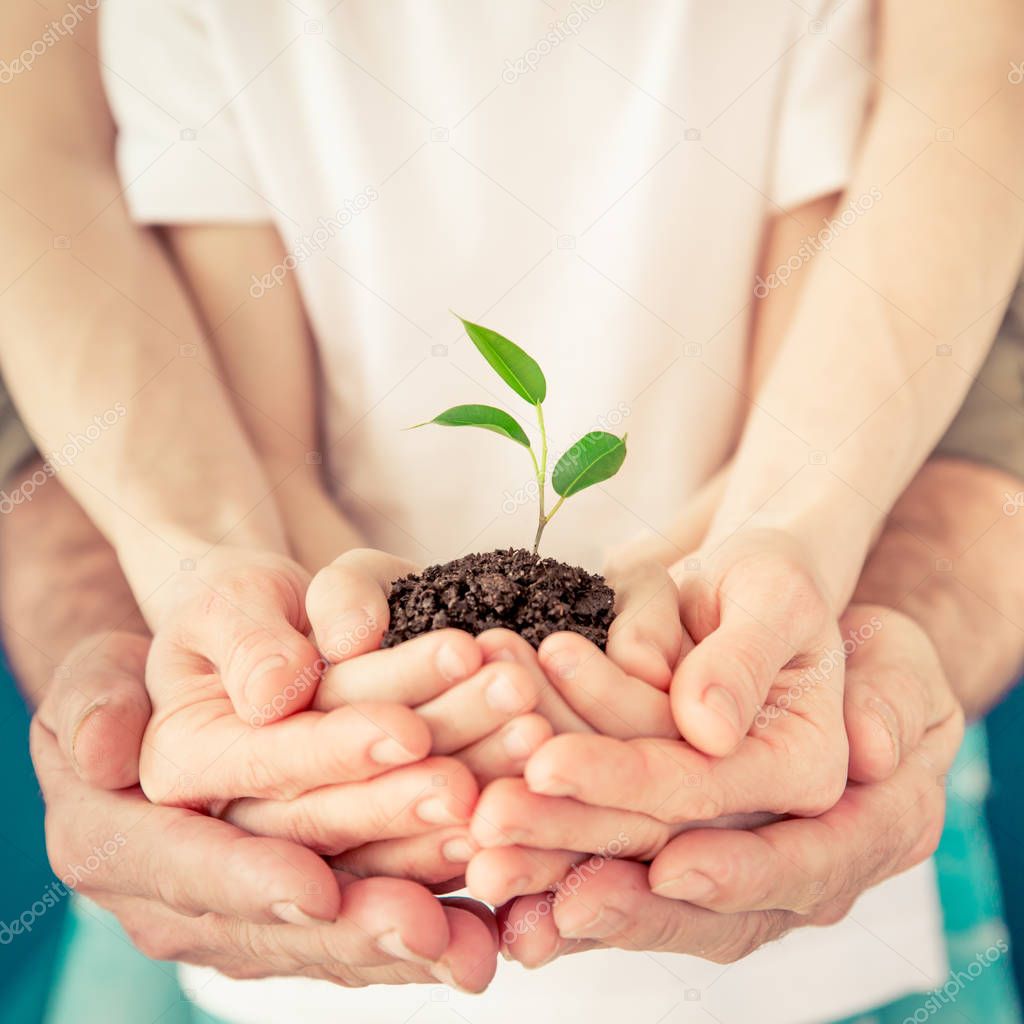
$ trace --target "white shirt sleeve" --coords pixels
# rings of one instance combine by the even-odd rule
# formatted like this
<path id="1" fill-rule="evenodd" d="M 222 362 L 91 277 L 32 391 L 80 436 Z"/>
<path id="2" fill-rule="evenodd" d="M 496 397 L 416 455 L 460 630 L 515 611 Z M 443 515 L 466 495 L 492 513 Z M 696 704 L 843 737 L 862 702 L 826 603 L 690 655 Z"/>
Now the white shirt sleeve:
<path id="1" fill-rule="evenodd" d="M 794 46 L 789 65 L 788 79 L 781 98 L 770 197 L 783 209 L 791 209 L 815 199 L 843 189 L 849 182 L 873 88 L 872 0 L 819 0 L 807 20 L 805 33 Z"/>
<path id="2" fill-rule="evenodd" d="M 188 0 L 106 0 L 102 7 L 100 36 L 105 88 L 118 129 L 116 155 L 127 204 L 135 219 L 145 223 L 258 222 L 270 220 L 268 206 L 249 160 L 228 89 L 202 16 L 202 6 Z"/>

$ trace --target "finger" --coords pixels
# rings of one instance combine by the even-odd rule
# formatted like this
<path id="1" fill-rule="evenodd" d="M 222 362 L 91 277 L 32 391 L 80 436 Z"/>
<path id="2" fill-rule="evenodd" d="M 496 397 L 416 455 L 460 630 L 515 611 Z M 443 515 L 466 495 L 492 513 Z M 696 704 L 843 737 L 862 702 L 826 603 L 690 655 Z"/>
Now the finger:
<path id="1" fill-rule="evenodd" d="M 458 990 L 473 993 L 483 992 L 495 975 L 497 964 L 498 942 L 493 929 L 477 913 L 464 908 L 463 901 L 445 901 L 439 904 L 446 918 L 450 937 L 447 948 L 429 969 L 434 978 Z"/>
<path id="2" fill-rule="evenodd" d="M 706 906 L 715 911 L 784 909 L 807 915 L 826 905 L 851 899 L 864 889 L 923 860 L 935 849 L 943 823 L 945 772 L 951 764 L 962 735 L 961 717 L 955 714 L 927 734 L 920 745 L 885 782 L 851 786 L 836 806 L 818 819 L 780 821 L 748 833 L 693 831 L 676 838 L 655 859 L 650 870 L 650 885 L 661 895 Z"/>
<path id="3" fill-rule="evenodd" d="M 506 629 L 496 628 L 484 632 L 476 638 L 488 663 L 500 661 L 516 663 L 528 671 L 536 681 L 540 695 L 537 705 L 537 712 L 550 722 L 555 732 L 593 732 L 592 728 L 572 710 L 550 681 L 539 664 L 537 652 L 525 639 Z"/>
<path id="4" fill-rule="evenodd" d="M 449 921 L 440 903 L 422 887 L 401 880 L 369 879 L 347 883 L 337 919 L 304 928 L 287 924 L 255 924 L 212 913 L 193 919 L 181 917 L 156 902 L 120 897 L 105 899 L 102 904 L 116 914 L 136 948 L 154 960 L 201 962 L 235 978 L 299 975 L 322 978 L 349 987 L 371 984 L 396 984 L 432 981 L 431 965 L 450 945 Z"/>
<path id="5" fill-rule="evenodd" d="M 480 798 L 471 823 L 471 834 L 480 847 L 521 846 L 550 850 L 566 850 L 603 854 L 610 850 L 612 856 L 648 857 L 661 850 L 673 833 L 670 826 L 647 815 L 612 808 L 589 807 L 574 800 L 532 794 L 521 779 L 502 779 L 489 785 Z"/>
<path id="6" fill-rule="evenodd" d="M 616 574 L 613 581 L 616 595 L 616 616 L 610 628 L 606 649 L 609 658 L 629 675 L 664 691 L 668 690 L 673 671 L 683 651 L 684 635 L 679 612 L 679 594 L 675 583 L 662 565 L 649 561 L 636 564 L 620 574 Z"/>
<path id="7" fill-rule="evenodd" d="M 482 740 L 513 719 L 530 712 L 536 706 L 540 692 L 536 675 L 514 663 L 496 662 L 484 666 L 473 678 L 451 688 L 433 700 L 419 706 L 416 710 L 430 730 L 433 739 L 432 752 L 439 754 L 449 754 Z"/>
<path id="8" fill-rule="evenodd" d="M 567 894 L 554 904 L 553 919 L 562 938 L 594 940 L 623 949 L 686 953 L 721 963 L 730 963 L 742 958 L 767 941 L 777 938 L 799 921 L 786 912 L 772 911 L 748 914 L 719 914 L 653 894 L 647 886 L 646 867 L 631 861 L 608 861 L 600 871 L 585 879 L 578 891 Z"/>
<path id="9" fill-rule="evenodd" d="M 137 784 L 139 754 L 143 736 L 151 711 L 144 678 L 149 639 L 137 634 L 115 633 L 105 637 L 90 638 L 75 648 L 55 674 L 39 711 L 40 720 L 56 736 L 62 752 L 81 779 L 102 789 L 119 789 Z"/>
<path id="10" fill-rule="evenodd" d="M 827 609 L 819 607 L 815 584 L 794 570 L 786 574 L 744 563 L 732 582 L 723 583 L 714 597 L 718 604 L 718 623 L 705 635 L 695 628 L 690 631 L 703 638 L 678 666 L 670 687 L 673 711 L 680 733 L 694 746 L 712 756 L 724 757 L 732 752 L 747 733 L 778 674 L 796 655 L 806 653 L 827 619 Z M 684 581 L 680 586 L 680 599 L 685 621 L 709 600 L 702 581 Z"/>
<path id="11" fill-rule="evenodd" d="M 455 756 L 466 765 L 482 787 L 497 778 L 521 776 L 526 762 L 553 734 L 551 725 L 540 714 L 527 714 L 516 717 L 494 733 L 458 752 Z"/>
<path id="12" fill-rule="evenodd" d="M 553 960 L 560 954 L 563 944 L 552 916 L 553 897 L 547 891 L 520 897 L 499 913 L 502 949 L 510 957 L 528 968 L 535 969 Z"/>
<path id="13" fill-rule="evenodd" d="M 849 609 L 842 622 L 844 649 L 848 650 L 844 717 L 850 744 L 850 778 L 863 782 L 882 781 L 895 771 L 903 751 L 915 749 L 926 729 L 946 719 L 955 709 L 955 700 L 934 646 L 917 624 L 891 610 L 857 606 Z"/>
<path id="14" fill-rule="evenodd" d="M 437 697 L 453 685 L 469 678 L 481 668 L 484 654 L 471 636 L 459 630 L 445 629 L 420 636 L 388 649 L 373 651 L 333 666 L 324 675 L 313 706 L 322 711 L 346 704 L 369 700 L 388 701 L 414 707 Z"/>
<path id="15" fill-rule="evenodd" d="M 429 752 L 430 738 L 427 726 L 412 710 L 394 704 L 359 704 L 324 713 L 304 712 L 255 730 L 229 713 L 210 719 L 205 707 L 197 705 L 163 722 L 147 734 L 142 753 L 142 784 L 147 796 L 155 802 L 206 808 L 211 802 L 247 796 L 283 800 L 329 784 L 361 781 L 384 773 L 396 766 L 417 762 Z"/>
<path id="16" fill-rule="evenodd" d="M 369 549 L 356 549 L 347 552 L 316 574 L 308 589 L 306 607 L 317 643 L 329 663 L 338 663 L 378 648 L 390 621 L 387 596 L 395 579 L 416 571 L 414 564 L 382 552 Z"/>
<path id="17" fill-rule="evenodd" d="M 465 826 L 454 826 L 447 828 L 435 828 L 423 835 L 371 842 L 347 851 L 331 859 L 331 865 L 359 877 L 383 876 L 405 878 L 426 885 L 437 885 L 462 877 L 467 865 L 478 849 Z"/>
<path id="18" fill-rule="evenodd" d="M 285 838 L 324 854 L 336 854 L 370 842 L 425 834 L 441 826 L 468 824 L 477 796 L 477 783 L 462 764 L 450 758 L 430 758 L 411 766 L 394 770 L 372 781 L 324 787 L 288 800 L 236 800 L 225 810 L 226 818 L 246 831 Z"/>
<path id="19" fill-rule="evenodd" d="M 734 754 L 724 759 L 710 759 L 683 742 L 659 739 L 618 740 L 594 736 L 555 736 L 530 759 L 523 774 L 527 785 L 534 793 L 572 798 L 595 807 L 623 808 L 672 823 L 710 820 L 725 815 L 757 812 L 819 814 L 836 803 L 845 785 L 848 756 L 842 731 L 823 730 L 817 721 L 790 714 L 751 734 Z"/>
<path id="20" fill-rule="evenodd" d="M 186 916 L 212 912 L 256 922 L 286 921 L 292 923 L 334 919 L 339 905 L 338 888 L 324 862 L 310 851 L 279 840 L 253 837 L 222 821 L 178 809 L 152 807 L 136 789 L 107 794 L 80 781 L 60 751 L 53 735 L 36 719 L 31 730 L 32 756 L 47 805 L 48 852 L 55 872 L 69 885 L 95 897 L 107 893 L 157 900 Z"/>
<path id="21" fill-rule="evenodd" d="M 619 738 L 642 736 L 679 737 L 667 693 L 641 679 L 629 675 L 592 643 L 576 633 L 562 632 L 551 635 L 544 640 L 538 653 L 540 666 L 572 710 L 600 733 Z"/>
<path id="22" fill-rule="evenodd" d="M 564 850 L 543 850 L 525 847 L 512 846 L 481 850 L 472 857 L 465 872 L 467 890 L 477 898 L 493 905 L 501 905 L 518 896 L 547 891 L 562 881 L 573 866 L 586 858 L 585 854 Z"/>
<path id="23" fill-rule="evenodd" d="M 168 626 L 157 633 L 151 652 L 148 681 L 157 694 L 173 693 L 179 688 L 182 671 L 201 675 L 207 662 L 212 664 L 239 717 L 254 724 L 269 723 L 310 705 L 323 666 L 318 653 L 306 636 L 308 626 L 303 605 L 306 580 L 297 567 L 254 567 L 219 574 L 209 581 L 200 581 L 205 588 L 200 600 L 186 606 Z"/>

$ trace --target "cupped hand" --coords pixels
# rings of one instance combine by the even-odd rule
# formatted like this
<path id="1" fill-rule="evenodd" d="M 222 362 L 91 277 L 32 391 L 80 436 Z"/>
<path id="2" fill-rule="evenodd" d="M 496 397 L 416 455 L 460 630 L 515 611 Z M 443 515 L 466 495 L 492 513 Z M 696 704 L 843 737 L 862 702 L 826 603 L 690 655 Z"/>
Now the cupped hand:
<path id="1" fill-rule="evenodd" d="M 836 805 L 817 818 L 791 818 L 747 830 L 696 828 L 665 841 L 648 866 L 633 861 L 543 853 L 544 864 L 525 854 L 519 864 L 506 864 L 508 880 L 531 869 L 534 894 L 512 899 L 500 912 L 504 948 L 514 958 L 534 967 L 564 953 L 600 946 L 688 953 L 723 962 L 735 961 L 796 926 L 831 923 L 842 918 L 862 891 L 924 860 L 937 846 L 944 820 L 945 780 L 963 736 L 963 716 L 928 638 L 915 623 L 891 609 L 853 607 L 842 620 L 843 635 L 859 638 L 848 657 L 845 715 L 850 742 L 850 784 Z M 635 857 L 628 819 L 620 832 L 605 832 L 602 851 L 608 856 Z"/>
<path id="2" fill-rule="evenodd" d="M 64 882 L 116 914 L 137 946 L 148 956 L 213 966 L 236 978 L 300 973 L 347 985 L 441 981 L 474 991 L 482 990 L 494 974 L 497 946 L 494 919 L 481 905 L 466 901 L 440 902 L 420 885 L 397 878 L 360 878 L 332 869 L 313 852 L 293 842 L 250 835 L 229 823 L 188 810 L 152 805 L 138 789 L 138 754 L 150 709 L 141 671 L 150 641 L 134 634 L 113 634 L 79 644 L 53 682 L 32 726 L 32 754 L 47 806 L 47 844 L 52 867 Z"/>
<path id="3" fill-rule="evenodd" d="M 190 586 L 189 593 L 163 621 L 149 653 L 146 680 L 153 709 L 140 756 L 140 784 L 153 802 L 206 810 L 222 810 L 228 800 L 245 797 L 287 800 L 331 784 L 363 784 L 400 766 L 413 765 L 430 752 L 430 733 L 424 722 L 409 708 L 370 700 L 328 712 L 305 710 L 313 700 L 326 663 L 306 637 L 309 627 L 303 604 L 307 581 L 301 569 L 284 558 L 266 555 L 213 572 Z"/>

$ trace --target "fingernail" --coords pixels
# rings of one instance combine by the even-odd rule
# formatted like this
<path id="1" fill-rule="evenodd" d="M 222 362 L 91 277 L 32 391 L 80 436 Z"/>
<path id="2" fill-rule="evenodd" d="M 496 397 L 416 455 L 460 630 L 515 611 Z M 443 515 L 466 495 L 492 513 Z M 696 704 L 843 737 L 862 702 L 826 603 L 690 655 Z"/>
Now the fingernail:
<path id="1" fill-rule="evenodd" d="M 445 642 L 438 650 L 435 659 L 436 668 L 445 681 L 452 683 L 466 679 L 471 673 L 471 667 L 453 643 Z"/>
<path id="2" fill-rule="evenodd" d="M 81 731 L 88 719 L 97 711 L 108 703 L 108 698 L 103 698 L 95 699 L 84 711 L 76 723 L 72 731 L 71 742 L 70 757 L 74 768 L 77 773 L 81 774 L 81 767 L 77 759 L 76 752 L 76 745 Z"/>
<path id="3" fill-rule="evenodd" d="M 441 852 L 447 861 L 458 864 L 468 863 L 475 853 L 477 848 L 471 841 L 465 838 L 454 838 L 448 840 L 441 845 Z"/>
<path id="4" fill-rule="evenodd" d="M 717 885 L 710 877 L 700 871 L 689 870 L 678 878 L 668 880 L 651 889 L 656 894 L 677 900 L 704 901 L 713 896 L 717 890 Z"/>
<path id="5" fill-rule="evenodd" d="M 703 697 L 703 704 L 724 719 L 735 732 L 739 733 L 741 728 L 739 708 L 733 695 L 723 687 L 715 685 L 708 688 Z"/>
<path id="6" fill-rule="evenodd" d="M 875 696 L 867 701 L 867 706 L 889 735 L 892 746 L 892 761 L 894 768 L 899 765 L 900 759 L 899 727 L 896 716 L 890 705 Z"/>
<path id="7" fill-rule="evenodd" d="M 386 955 L 393 958 L 425 965 L 433 965 L 433 961 L 415 953 L 408 948 L 398 931 L 391 931 L 383 934 L 376 939 L 377 948 Z"/>
<path id="8" fill-rule="evenodd" d="M 372 746 L 369 751 L 370 758 L 377 764 L 386 765 L 394 765 L 405 764 L 415 760 L 415 756 L 403 745 L 395 739 L 390 737 L 379 741 Z"/>
<path id="9" fill-rule="evenodd" d="M 329 661 L 337 661 L 347 656 L 355 646 L 365 640 L 376 625 L 376 618 L 365 608 L 343 614 L 333 625 L 330 634 L 329 650 L 324 653 Z"/>
<path id="10" fill-rule="evenodd" d="M 533 747 L 528 741 L 522 730 L 513 727 L 504 735 L 502 740 L 504 748 L 509 757 L 515 761 L 524 761 L 533 753 Z"/>
<path id="11" fill-rule="evenodd" d="M 627 924 L 626 915 L 613 907 L 604 907 L 595 915 L 592 909 L 580 904 L 568 909 L 559 921 L 559 934 L 564 938 L 602 938 L 623 931 Z"/>
<path id="12" fill-rule="evenodd" d="M 502 672 L 488 685 L 484 695 L 489 706 L 501 713 L 511 714 L 521 711 L 526 703 L 512 679 Z"/>
<path id="13" fill-rule="evenodd" d="M 429 824 L 454 824 L 461 823 L 462 819 L 450 807 L 445 801 L 438 797 L 431 797 L 420 803 L 416 809 L 416 813 L 421 820 Z"/>
<path id="14" fill-rule="evenodd" d="M 518 660 L 512 651 L 505 648 L 501 648 L 493 652 L 487 656 L 487 663 L 498 662 L 517 663 Z"/>
<path id="15" fill-rule="evenodd" d="M 280 901 L 271 904 L 270 910 L 282 921 L 289 924 L 306 927 L 318 926 L 325 923 L 307 914 L 293 902 Z"/>
<path id="16" fill-rule="evenodd" d="M 536 783 L 528 783 L 529 789 L 533 792 L 544 795 L 559 797 L 575 797 L 579 791 L 576 786 L 557 776 L 551 776 Z"/>

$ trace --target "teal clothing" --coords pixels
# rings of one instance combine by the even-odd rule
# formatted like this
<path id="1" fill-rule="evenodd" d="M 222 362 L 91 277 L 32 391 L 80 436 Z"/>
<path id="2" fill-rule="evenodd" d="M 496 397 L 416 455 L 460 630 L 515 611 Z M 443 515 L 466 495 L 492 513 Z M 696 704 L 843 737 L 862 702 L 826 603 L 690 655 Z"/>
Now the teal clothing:
<path id="1" fill-rule="evenodd" d="M 948 805 L 944 832 L 935 856 L 950 967 L 946 983 L 937 991 L 907 997 L 878 1010 L 849 1019 L 842 1024 L 974 1024 L 1018 1024 L 1022 1021 L 1005 923 L 998 872 L 985 814 L 990 783 L 985 730 L 980 726 L 971 726 L 947 780 Z"/>
<path id="2" fill-rule="evenodd" d="M 0 990 L 0 1019 L 7 1024 L 38 1024 L 42 1019 L 56 961 L 56 953 L 67 908 L 62 894 L 59 898 L 53 890 L 55 880 L 48 864 L 43 833 L 44 809 L 28 752 L 29 714 L 0 651 L 0 778 L 3 782 L 4 813 L 0 818 Z"/>

